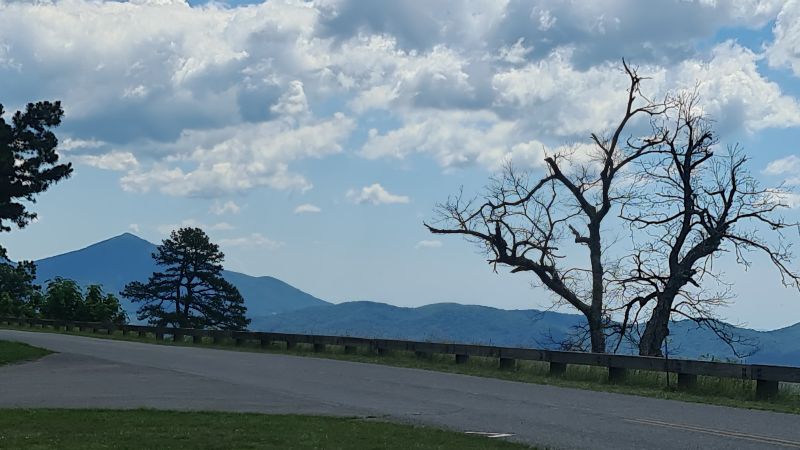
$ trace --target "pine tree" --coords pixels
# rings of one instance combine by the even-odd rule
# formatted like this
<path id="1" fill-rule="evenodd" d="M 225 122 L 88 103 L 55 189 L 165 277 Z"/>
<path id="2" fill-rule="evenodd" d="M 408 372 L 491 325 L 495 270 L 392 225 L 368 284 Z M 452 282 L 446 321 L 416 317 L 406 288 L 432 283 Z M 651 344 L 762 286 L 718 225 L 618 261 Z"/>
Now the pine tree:
<path id="1" fill-rule="evenodd" d="M 40 102 L 28 104 L 24 112 L 16 112 L 9 123 L 3 118 L 4 110 L 0 104 L 0 232 L 11 231 L 10 223 L 22 228 L 36 218 L 36 214 L 27 210 L 26 205 L 21 202 L 35 203 L 36 195 L 45 191 L 53 184 L 70 176 L 72 169 L 71 164 L 57 164 L 59 157 L 56 151 L 58 141 L 51 129 L 59 125 L 64 112 L 59 102 Z M 0 257 L 5 256 L 5 251 L 0 247 Z"/>
<path id="2" fill-rule="evenodd" d="M 158 265 L 164 267 L 163 271 L 153 273 L 147 283 L 133 282 L 126 285 L 120 295 L 142 305 L 137 312 L 139 320 L 145 320 L 157 326 L 169 326 L 185 328 L 212 328 L 242 330 L 251 322 L 245 316 L 246 308 L 238 289 L 221 276 L 224 255 L 201 229 L 189 227 L 173 231 L 168 239 L 164 240 L 152 256 Z"/>

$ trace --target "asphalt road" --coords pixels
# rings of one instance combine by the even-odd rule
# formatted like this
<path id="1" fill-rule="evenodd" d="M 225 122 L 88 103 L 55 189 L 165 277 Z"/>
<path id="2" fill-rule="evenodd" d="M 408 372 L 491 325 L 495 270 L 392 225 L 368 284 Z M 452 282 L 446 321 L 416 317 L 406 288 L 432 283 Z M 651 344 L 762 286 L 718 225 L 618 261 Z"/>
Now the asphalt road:
<path id="1" fill-rule="evenodd" d="M 510 439 L 553 448 L 634 449 L 713 449 L 800 448 L 800 416 L 529 384 L 428 371 L 324 359 L 186 347 L 165 346 L 46 333 L 0 330 L 0 339 L 20 341 L 60 352 L 34 362 L 0 367 L 0 407 L 77 407 L 190 409 L 379 417 L 395 421 L 427 424 L 455 430 L 514 434 Z"/>

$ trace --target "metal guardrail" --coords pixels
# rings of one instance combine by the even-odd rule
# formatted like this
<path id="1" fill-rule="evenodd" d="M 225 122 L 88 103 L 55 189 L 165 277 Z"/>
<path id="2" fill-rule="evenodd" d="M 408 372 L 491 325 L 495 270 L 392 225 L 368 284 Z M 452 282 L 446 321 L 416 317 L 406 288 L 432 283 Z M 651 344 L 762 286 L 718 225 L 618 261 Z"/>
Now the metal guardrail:
<path id="1" fill-rule="evenodd" d="M 579 365 L 608 367 L 610 381 L 617 382 L 624 380 L 628 370 L 667 372 L 678 374 L 678 388 L 689 388 L 695 384 L 698 376 L 752 380 L 756 380 L 756 397 L 760 399 L 770 398 L 777 394 L 780 382 L 800 383 L 800 367 L 795 367 L 719 362 L 695 360 L 577 352 L 450 343 L 443 343 L 336 336 L 198 329 L 191 329 L 106 323 L 24 318 L 0 318 L 0 325 L 53 327 L 57 329 L 112 333 L 119 331 L 124 335 L 136 333 L 140 336 L 154 335 L 157 340 L 170 336 L 174 340 L 182 340 L 191 336 L 194 343 L 202 343 L 203 338 L 211 339 L 215 344 L 231 339 L 237 346 L 249 341 L 258 341 L 262 347 L 270 346 L 274 342 L 285 342 L 288 349 L 300 344 L 312 344 L 315 351 L 324 351 L 326 346 L 343 346 L 346 353 L 355 353 L 358 347 L 365 347 L 380 354 L 385 354 L 391 351 L 411 351 L 422 357 L 433 353 L 455 355 L 456 363 L 465 363 L 470 356 L 499 358 L 499 369 L 514 369 L 517 360 L 540 361 L 549 363 L 551 374 L 563 374 L 568 365 Z"/>

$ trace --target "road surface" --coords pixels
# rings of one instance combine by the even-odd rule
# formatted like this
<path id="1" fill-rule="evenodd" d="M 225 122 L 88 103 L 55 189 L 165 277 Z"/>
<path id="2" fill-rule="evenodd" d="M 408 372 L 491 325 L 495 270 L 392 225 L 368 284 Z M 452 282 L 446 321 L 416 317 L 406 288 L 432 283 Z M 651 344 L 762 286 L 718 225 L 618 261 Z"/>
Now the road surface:
<path id="1" fill-rule="evenodd" d="M 378 417 L 394 421 L 426 424 L 455 430 L 513 434 L 510 439 L 551 448 L 638 449 L 713 449 L 800 448 L 800 416 L 522 383 L 437 372 L 317 358 L 188 347 L 166 346 L 46 333 L 0 330 L 0 340 L 16 340 L 59 352 L 34 362 L 0 367 L 0 407 L 75 407 L 188 409 Z"/>

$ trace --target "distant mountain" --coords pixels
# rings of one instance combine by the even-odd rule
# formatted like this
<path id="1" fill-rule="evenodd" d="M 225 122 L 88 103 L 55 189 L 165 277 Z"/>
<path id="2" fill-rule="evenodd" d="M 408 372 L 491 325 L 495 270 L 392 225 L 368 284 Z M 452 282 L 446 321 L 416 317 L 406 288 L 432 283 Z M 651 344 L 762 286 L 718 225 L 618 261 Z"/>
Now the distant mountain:
<path id="1" fill-rule="evenodd" d="M 360 301 L 309 308 L 267 317 L 254 317 L 251 327 L 258 330 L 294 333 L 302 333 L 465 343 L 519 347 L 558 348 L 555 343 L 567 337 L 574 326 L 584 324 L 583 316 L 534 310 L 502 310 L 489 307 L 446 303 L 435 304 L 414 308 L 404 308 L 380 303 Z M 733 327 L 732 331 L 747 342 L 737 345 L 740 352 L 752 350 L 754 344 L 759 350 L 745 360 L 754 363 L 800 366 L 800 323 L 787 328 L 765 332 Z M 680 321 L 672 323 L 668 346 L 669 354 L 677 357 L 728 360 L 738 360 L 733 351 L 709 330 L 688 321 Z M 623 353 L 635 353 L 635 348 L 623 347 Z"/>
<path id="2" fill-rule="evenodd" d="M 82 285 L 101 284 L 107 292 L 117 293 L 130 281 L 145 281 L 156 268 L 151 255 L 157 246 L 128 232 L 82 249 L 36 261 L 37 269 L 37 282 L 44 285 L 47 280 L 59 276 L 73 279 Z M 245 300 L 249 316 L 265 316 L 315 306 L 329 305 L 328 303 L 297 289 L 282 281 L 269 276 L 255 277 L 232 271 L 224 271 L 223 276 L 238 288 Z M 125 309 L 131 313 L 136 310 L 136 306 L 123 300 Z"/>
<path id="3" fill-rule="evenodd" d="M 376 302 L 359 301 L 304 309 L 268 317 L 254 317 L 251 327 L 255 329 L 295 333 L 305 333 L 436 341 L 541 347 L 551 344 L 553 340 L 562 340 L 571 327 L 582 322 L 581 316 L 533 310 L 505 310 L 482 306 L 442 303 L 413 308 L 399 307 Z"/>
<path id="4" fill-rule="evenodd" d="M 553 348 L 570 333 L 573 327 L 584 323 L 584 318 L 579 315 L 533 310 L 505 310 L 482 306 L 442 303 L 413 308 L 408 308 L 367 301 L 350 302 L 334 305 L 314 297 L 273 277 L 255 277 L 225 270 L 224 277 L 237 286 L 245 299 L 253 330 L 453 342 L 522 347 Z M 156 269 L 150 256 L 157 246 L 132 234 L 127 233 L 76 251 L 37 261 L 37 273 L 40 284 L 56 276 L 71 278 L 83 285 L 94 283 L 102 284 L 108 292 L 119 292 L 127 282 L 135 280 L 144 281 Z M 732 330 L 747 343 L 756 345 L 760 350 L 745 360 L 752 363 L 800 366 L 800 323 L 786 328 L 764 332 L 738 327 Z M 687 358 L 737 359 L 735 354 L 709 330 L 699 328 L 689 320 L 672 323 L 668 346 L 670 355 Z M 125 302 L 125 308 L 132 313 L 135 306 Z M 627 347 L 622 352 L 635 353 L 635 349 Z M 739 348 L 746 351 L 750 346 L 742 343 Z"/>

